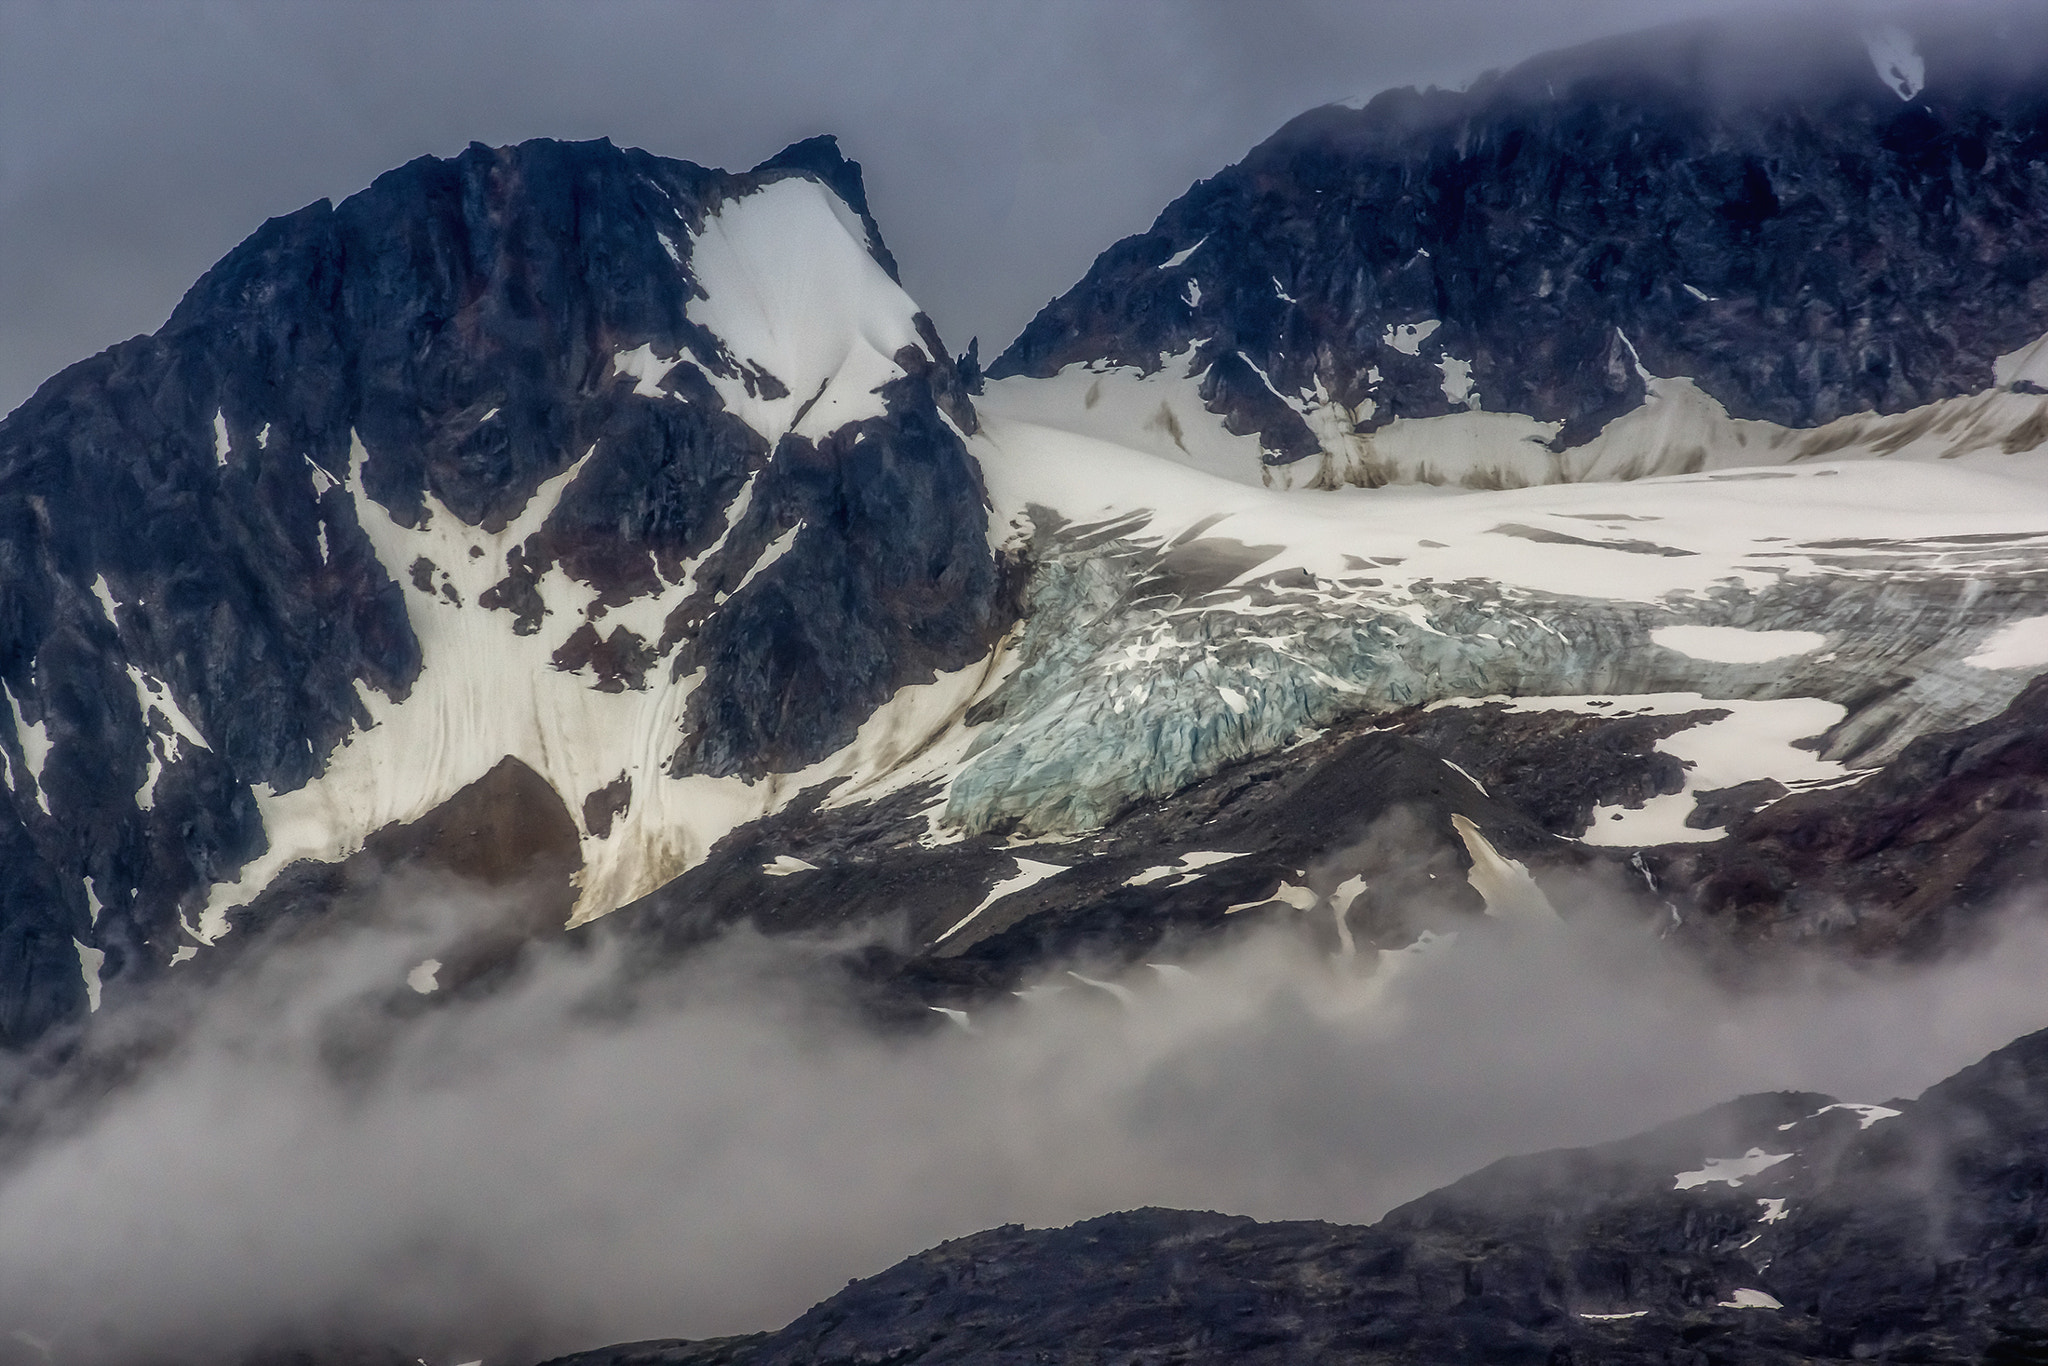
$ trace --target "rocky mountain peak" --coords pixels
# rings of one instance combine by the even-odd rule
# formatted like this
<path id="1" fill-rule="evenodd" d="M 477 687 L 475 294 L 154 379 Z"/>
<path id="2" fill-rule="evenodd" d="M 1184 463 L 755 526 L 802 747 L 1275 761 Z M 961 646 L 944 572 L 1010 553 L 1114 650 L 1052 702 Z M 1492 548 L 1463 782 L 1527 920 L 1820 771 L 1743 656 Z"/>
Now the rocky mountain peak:
<path id="1" fill-rule="evenodd" d="M 1681 25 L 1536 59 L 1459 91 L 1387 91 L 1362 106 L 1313 109 L 1168 207 L 1149 231 L 1114 245 L 988 368 L 991 379 L 1050 379 L 1079 368 L 1121 383 L 1153 376 L 1200 391 L 1194 421 L 1255 439 L 1265 479 L 1297 484 L 1416 478 L 1378 434 L 1401 423 L 1485 413 L 1533 418 L 1514 430 L 1562 455 L 1652 399 L 1652 377 L 1687 377 L 1728 415 L 1806 429 L 1861 412 L 1891 413 L 1992 386 L 1994 361 L 2048 328 L 2043 154 L 2048 148 L 2048 20 L 2017 6 L 1966 15 L 1929 11 L 1873 27 L 1840 15 Z M 1045 395 L 1034 410 L 1050 414 L 1064 398 Z"/>
<path id="2" fill-rule="evenodd" d="M 416 819 L 511 756 L 537 772 L 571 812 L 610 792 L 584 830 L 586 876 L 599 848 L 631 849 L 622 897 L 690 850 L 634 827 L 662 823 L 650 787 L 799 768 L 843 747 L 885 697 L 980 656 L 1000 624 L 980 473 L 962 444 L 977 418 L 936 330 L 902 291 L 853 164 L 827 137 L 736 175 L 609 144 L 543 141 L 416 159 L 335 206 L 324 201 L 267 223 L 196 283 L 163 329 L 67 369 L 0 425 L 0 673 L 11 703 L 1 964 L 27 987 L 7 994 L 0 1035 L 18 1042 L 86 1006 L 79 956 L 90 948 L 104 977 L 187 958 L 227 930 L 227 913 L 293 859 L 340 857 L 382 825 Z M 281 811 L 296 801 L 327 812 L 307 827 Z M 460 719 L 481 706 L 503 733 Z"/>

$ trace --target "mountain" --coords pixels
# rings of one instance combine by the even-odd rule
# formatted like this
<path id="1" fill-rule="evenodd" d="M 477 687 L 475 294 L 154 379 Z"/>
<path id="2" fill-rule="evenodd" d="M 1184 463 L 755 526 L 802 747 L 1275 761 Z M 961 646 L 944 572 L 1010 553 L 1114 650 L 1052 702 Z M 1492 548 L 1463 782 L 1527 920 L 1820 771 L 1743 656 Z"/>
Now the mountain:
<path id="1" fill-rule="evenodd" d="M 767 797 L 754 781 L 840 752 L 881 702 L 908 685 L 973 663 L 1007 624 L 968 436 L 976 421 L 934 330 L 900 289 L 852 164 L 826 139 L 798 145 L 742 176 L 597 144 L 536 143 L 409 163 L 338 206 L 322 202 L 267 224 L 196 284 L 164 328 L 64 371 L 0 424 L 0 661 L 9 798 L 0 836 L 0 1042 L 18 1045 L 97 1004 L 100 981 L 145 980 L 211 946 L 282 867 L 351 854 L 377 830 L 418 820 L 507 761 L 536 776 L 541 808 L 507 815 L 517 825 L 572 824 L 583 914 L 653 889 Z"/>
<path id="2" fill-rule="evenodd" d="M 1637 1362 L 2037 1362 L 2048 1347 L 2040 1153 L 2048 1142 L 2048 1033 L 2028 1036 L 1908 1101 L 1851 1104 L 1800 1092 L 1750 1096 L 1622 1142 L 1508 1159 L 1361 1227 L 1145 1209 L 1046 1231 L 1004 1227 L 944 1244 L 845 1288 L 780 1330 L 746 1339 L 636 1343 L 562 1358 L 550 1366 L 781 1366 L 858 1360 L 984 1363 L 1173 1359 L 1189 1362 Z"/>
<path id="3" fill-rule="evenodd" d="M 403 863 L 531 886 L 530 906 L 444 961 L 450 986 L 565 926 L 681 951 L 744 921 L 777 933 L 893 925 L 870 968 L 894 1011 L 969 1010 L 1056 959 L 1116 964 L 1250 920 L 1303 921 L 1343 953 L 1398 948 L 1473 916 L 1562 913 L 1595 894 L 1736 965 L 1791 945 L 1861 956 L 1929 956 L 1966 943 L 2048 862 L 2039 672 L 2048 667 L 2048 502 L 2037 450 L 2048 434 L 2048 257 L 2038 250 L 2048 85 L 2029 10 L 1858 32 L 1688 26 L 1538 60 L 1462 93 L 1400 93 L 1307 115 L 1110 252 L 979 379 L 902 291 L 852 163 L 816 140 L 739 175 L 596 144 L 532 143 L 410 163 L 353 198 L 270 222 L 197 284 L 166 326 L 60 374 L 0 425 L 0 675 L 13 709 L 0 879 L 0 1033 L 20 1047 L 155 979 L 200 979 L 264 925 L 325 915 Z"/>
<path id="4" fill-rule="evenodd" d="M 1823 455 L 1878 435 L 1869 420 L 1992 389 L 1999 357 L 2039 338 L 2048 301 L 2042 158 L 2048 147 L 2048 21 L 2036 5 L 1929 7 L 1862 31 L 1842 12 L 1677 26 L 1539 58 L 1459 92 L 1391 90 L 1363 106 L 1314 109 L 1166 208 L 1149 231 L 1113 245 L 988 368 L 1004 404 L 1250 482 L 1309 487 L 1415 481 L 1484 487 L 1637 476 Z M 2007 405 L 1931 434 L 1939 450 L 2034 449 L 2033 405 Z M 1892 425 L 1881 446 L 1913 441 Z"/>
<path id="5" fill-rule="evenodd" d="M 197 283 L 164 326 L 58 374 L 0 425 L 0 1163 L 58 1142 L 177 1041 L 177 1002 L 227 987 L 241 955 L 363 918 L 421 868 L 483 890 L 426 956 L 353 1004 L 317 1053 L 354 1085 L 388 1037 L 490 997 L 534 942 L 607 947 L 641 980 L 742 925 L 824 946 L 888 1042 L 987 1024 L 1001 999 L 1063 973 L 1121 1002 L 1120 972 L 1282 925 L 1354 977 L 1461 951 L 1461 929 L 1573 919 L 1658 941 L 1739 989 L 1801 962 L 1916 963 L 1983 945 L 2048 867 L 2048 12 L 2022 7 L 1929 10 L 1865 28 L 1811 17 L 1674 28 L 1542 58 L 1458 92 L 1399 92 L 1306 114 L 1110 250 L 987 369 L 953 355 L 901 284 L 853 163 L 822 138 L 735 173 L 597 143 L 471 147 L 266 224 Z M 1755 1095 L 1622 1144 L 1509 1160 L 1360 1228 L 1145 1209 L 1050 1232 L 1003 1228 L 938 1247 L 758 1338 L 614 1348 L 586 1362 L 1213 1357 L 1672 1361 L 2041 1360 L 2042 1034 L 1905 1103 Z"/>

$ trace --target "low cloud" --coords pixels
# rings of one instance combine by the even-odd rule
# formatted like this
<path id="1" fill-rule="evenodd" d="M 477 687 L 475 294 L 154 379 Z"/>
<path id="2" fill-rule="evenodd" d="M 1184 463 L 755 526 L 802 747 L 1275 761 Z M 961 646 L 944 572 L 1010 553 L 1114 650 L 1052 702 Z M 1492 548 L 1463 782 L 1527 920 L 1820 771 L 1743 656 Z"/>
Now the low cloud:
<path id="1" fill-rule="evenodd" d="M 1695 973 L 1639 922 L 1580 907 L 1561 925 L 1484 923 L 1424 952 L 1338 962 L 1309 934 L 1269 928 L 1204 956 L 1135 969 L 1106 987 L 1054 970 L 1029 995 L 917 1033 L 868 1026 L 832 966 L 840 946 L 735 935 L 674 969 L 646 975 L 630 942 L 541 952 L 516 979 L 474 1000 L 418 997 L 405 978 L 476 913 L 466 894 L 416 885 L 394 890 L 386 923 L 268 953 L 214 991 L 173 1050 L 72 1130 L 25 1155 L 0 1182 L 0 1361 L 78 1363 L 205 1359 L 290 1340 L 389 1342 L 430 1362 L 511 1362 L 611 1341 L 774 1328 L 843 1284 L 937 1241 L 1007 1221 L 1046 1226 L 1145 1203 L 1358 1222 L 1504 1154 L 1614 1138 L 1750 1090 L 1806 1087 L 1869 1102 L 1912 1093 L 2047 1019 L 2048 926 L 2022 917 L 1984 954 L 1913 972 L 1816 968 L 1738 996 Z M 148 1004 L 113 1027 L 144 1033 Z"/>

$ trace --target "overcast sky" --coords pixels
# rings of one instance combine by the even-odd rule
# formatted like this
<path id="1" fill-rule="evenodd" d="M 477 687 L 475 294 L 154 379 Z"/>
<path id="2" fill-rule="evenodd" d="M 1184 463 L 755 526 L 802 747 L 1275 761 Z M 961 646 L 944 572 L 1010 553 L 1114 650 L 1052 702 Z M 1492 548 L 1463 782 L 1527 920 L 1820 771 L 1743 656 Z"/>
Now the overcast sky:
<path id="1" fill-rule="evenodd" d="M 1194 180 L 1228 164 L 1292 115 L 1318 104 L 1404 84 L 1455 85 L 1539 51 L 1665 20 L 1741 8 L 1737 0 L 958 0 L 485 0 L 320 0 L 0 0 L 0 412 L 66 364 L 161 323 L 189 283 L 265 219 L 325 196 L 339 200 L 408 158 L 536 137 L 599 138 L 708 164 L 745 168 L 800 137 L 831 131 L 864 167 L 875 210 L 910 287 L 957 350 L 977 333 L 991 355 L 1116 238 L 1139 230 Z"/>

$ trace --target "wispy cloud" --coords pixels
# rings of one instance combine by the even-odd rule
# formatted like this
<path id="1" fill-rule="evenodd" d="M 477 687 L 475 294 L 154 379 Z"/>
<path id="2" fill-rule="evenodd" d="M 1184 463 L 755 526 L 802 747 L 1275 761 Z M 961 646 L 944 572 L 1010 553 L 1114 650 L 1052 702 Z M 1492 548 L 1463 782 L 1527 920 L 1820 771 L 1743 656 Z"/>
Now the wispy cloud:
<path id="1" fill-rule="evenodd" d="M 1032 994 L 911 1035 L 862 1025 L 828 947 L 735 936 L 674 971 L 636 978 L 634 945 L 551 951 L 498 993 L 437 1008 L 405 984 L 421 959 L 441 955 L 464 898 L 416 886 L 396 895 L 392 923 L 272 953 L 208 1000 L 174 1054 L 0 1181 L 0 1336 L 25 1331 L 65 1363 L 130 1360 L 137 1344 L 202 1360 L 251 1341 L 368 1334 L 435 1361 L 509 1356 L 651 1336 L 713 1334 L 776 1326 L 845 1282 L 946 1237 L 1005 1222 L 1048 1225 L 1144 1203 L 1357 1221 L 1507 1153 L 1613 1138 L 1750 1090 L 1807 1087 L 1866 1102 L 1912 1092 L 2048 1018 L 2037 986 L 2048 966 L 2048 927 L 2024 920 L 1986 954 L 1918 971 L 1809 967 L 1737 996 L 1690 969 L 1638 922 L 1582 906 L 1561 926 L 1480 924 L 1438 950 L 1389 958 L 1372 974 L 1328 958 L 1313 936 L 1272 929 L 1164 971 L 1140 966 L 1107 989 L 1055 968 Z"/>

